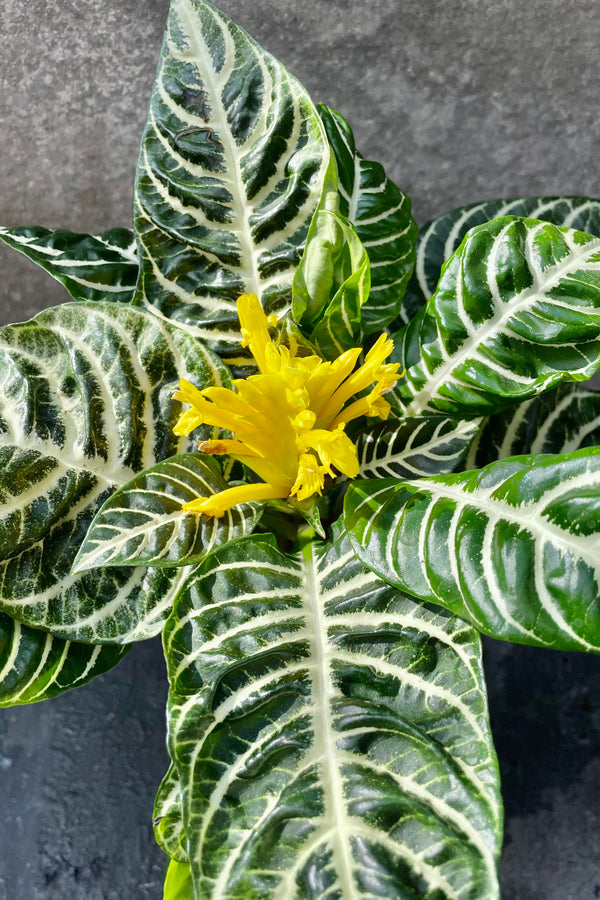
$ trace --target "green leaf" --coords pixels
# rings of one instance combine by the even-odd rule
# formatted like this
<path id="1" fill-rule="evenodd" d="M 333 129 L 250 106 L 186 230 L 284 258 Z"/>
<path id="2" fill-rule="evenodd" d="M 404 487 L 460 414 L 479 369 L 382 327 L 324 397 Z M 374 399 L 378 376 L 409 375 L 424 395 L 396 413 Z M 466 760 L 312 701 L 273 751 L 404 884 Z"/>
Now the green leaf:
<path id="1" fill-rule="evenodd" d="M 57 230 L 38 227 L 20 227 L 16 228 L 0 228 L 0 240 L 22 253 L 63 284 L 73 299 L 112 302 L 132 302 L 139 270 L 135 240 L 131 230 L 115 228 L 98 235 L 79 234 L 61 229 Z"/>
<path id="2" fill-rule="evenodd" d="M 471 446 L 464 462 L 464 469 L 478 468 L 497 460 L 510 456 L 533 453 L 568 453 L 584 447 L 600 445 L 600 392 L 585 389 L 573 384 L 562 384 L 555 389 L 486 419 Z"/>
<path id="3" fill-rule="evenodd" d="M 141 274 L 136 302 L 151 305 L 162 316 L 185 324 L 188 331 L 223 353 L 236 350 L 240 337 L 235 301 L 242 293 L 256 293 L 267 312 L 281 314 L 290 307 L 292 278 L 303 251 L 310 222 L 320 202 L 329 165 L 329 150 L 321 121 L 306 91 L 287 70 L 224 14 L 203 0 L 173 0 L 142 144 L 134 195 L 135 228 L 140 250 Z"/>
<path id="4" fill-rule="evenodd" d="M 165 880 L 163 900 L 194 900 L 194 890 L 191 872 L 191 868 L 188 863 L 172 860 L 169 864 Z"/>
<path id="5" fill-rule="evenodd" d="M 420 229 L 417 244 L 415 269 L 407 288 L 395 328 L 399 328 L 410 320 L 434 293 L 444 263 L 455 252 L 470 229 L 493 219 L 510 215 L 546 221 L 555 225 L 590 233 L 600 238 L 600 200 L 581 197 L 529 197 L 525 198 L 490 200 L 472 204 L 448 211 L 427 223 Z"/>
<path id="6" fill-rule="evenodd" d="M 252 504 L 243 504 L 230 510 L 221 518 L 182 513 L 182 504 L 227 489 L 228 484 L 197 452 L 172 457 L 137 475 L 109 497 L 95 516 L 73 565 L 73 572 L 81 572 L 101 566 L 136 565 L 161 566 L 188 565 L 202 559 L 213 547 L 250 532 L 256 519 L 256 510 Z"/>
<path id="7" fill-rule="evenodd" d="M 600 607 L 598 603 L 600 580 L 600 448 L 580 450 L 572 454 L 524 456 L 493 463 L 480 470 L 403 483 L 388 480 L 355 482 L 346 496 L 346 524 L 359 557 L 383 578 L 418 597 L 441 604 L 467 620 L 484 633 L 500 639 L 563 650 L 600 652 Z"/>
<path id="8" fill-rule="evenodd" d="M 165 628 L 165 644 L 170 680 L 169 748 L 181 779 L 184 823 L 197 900 L 257 900 L 268 897 L 292 898 L 457 897 L 485 900 L 499 897 L 495 867 L 501 824 L 496 763 L 488 723 L 479 642 L 474 630 L 445 611 L 416 602 L 382 582 L 357 561 L 345 536 L 338 531 L 332 544 L 307 544 L 303 553 L 291 558 L 278 550 L 274 542 L 247 537 L 214 551 L 188 581 Z"/>
<path id="9" fill-rule="evenodd" d="M 32 703 L 51 698 L 83 684 L 114 667 L 128 652 L 129 648 L 120 646 L 102 646 L 66 641 L 17 622 L 0 612 L 0 707 Z"/>
<path id="10" fill-rule="evenodd" d="M 388 420 L 364 429 L 359 436 L 357 445 L 361 477 L 366 478 L 385 478 L 393 476 L 404 479 L 411 479 L 452 472 L 459 468 L 467 453 L 470 445 L 479 430 L 479 420 L 462 420 L 430 416 L 413 418 L 406 420 Z"/>
<path id="11" fill-rule="evenodd" d="M 227 384 L 229 376 L 218 359 L 178 328 L 145 312 L 125 305 L 71 303 L 43 312 L 30 322 L 3 328 L 0 336 L 0 608 L 16 619 L 64 638 L 99 643 L 110 641 L 123 642 L 152 636 L 160 630 L 185 571 L 181 569 L 107 568 L 73 577 L 71 564 L 96 512 L 112 492 L 155 462 L 191 448 L 189 439 L 176 438 L 171 431 L 182 406 L 170 398 L 180 376 L 204 386 L 213 383 Z"/>
<path id="12" fill-rule="evenodd" d="M 155 838 L 160 847 L 173 859 L 182 862 L 188 862 L 187 841 L 183 825 L 183 819 L 180 782 L 175 766 L 171 764 L 159 787 L 155 800 L 153 821 Z"/>
<path id="13" fill-rule="evenodd" d="M 600 364 L 600 240 L 588 235 L 533 220 L 506 217 L 472 229 L 445 267 L 437 289 L 430 301 L 399 335 L 396 353 L 402 356 L 407 370 L 405 380 L 393 389 L 407 416 L 425 412 L 465 416 L 493 413 L 549 389 L 565 378 L 581 381 L 590 377 Z"/>
<path id="14" fill-rule="evenodd" d="M 339 180 L 340 212 L 354 225 L 370 259 L 371 287 L 369 298 L 362 310 L 362 326 L 366 334 L 380 331 L 397 316 L 406 287 L 414 266 L 417 227 L 412 217 L 410 199 L 387 177 L 381 164 L 364 159 L 355 149 L 354 138 L 349 125 L 339 113 L 321 104 L 318 108 L 337 163 Z"/>
<path id="15" fill-rule="evenodd" d="M 370 282 L 369 258 L 353 226 L 339 214 L 328 210 L 319 210 L 313 219 L 306 248 L 293 282 L 293 314 L 296 322 L 303 328 L 310 342 L 325 359 L 334 359 L 347 349 L 361 345 L 364 337 L 361 325 L 361 308 L 369 296 Z"/>

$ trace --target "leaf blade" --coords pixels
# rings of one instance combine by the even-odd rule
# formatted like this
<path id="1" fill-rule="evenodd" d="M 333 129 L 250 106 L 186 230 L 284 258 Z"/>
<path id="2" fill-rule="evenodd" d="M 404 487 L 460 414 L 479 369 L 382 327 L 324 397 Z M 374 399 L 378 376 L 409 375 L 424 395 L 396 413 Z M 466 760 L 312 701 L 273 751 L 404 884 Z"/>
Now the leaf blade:
<path id="1" fill-rule="evenodd" d="M 404 296 L 398 318 L 393 327 L 394 331 L 406 324 L 431 297 L 439 280 L 444 262 L 455 252 L 470 229 L 496 218 L 500 218 L 508 215 L 531 218 L 549 222 L 554 225 L 590 233 L 600 238 L 600 200 L 574 196 L 570 197 L 531 197 L 491 200 L 470 204 L 444 213 L 427 223 L 420 229 L 417 241 L 415 269 Z"/>
<path id="2" fill-rule="evenodd" d="M 473 624 L 480 631 L 498 639 L 565 650 L 600 652 L 600 613 L 597 602 L 600 573 L 597 548 L 600 531 L 600 448 L 587 448 L 574 453 L 513 457 L 470 472 L 403 483 L 385 480 L 352 484 L 346 499 L 346 523 L 357 554 L 384 579 L 425 600 L 441 604 Z"/>
<path id="3" fill-rule="evenodd" d="M 24 623 L 53 632 L 55 636 L 94 643 L 119 642 L 150 637 L 160 629 L 181 579 L 185 577 L 183 570 L 110 568 L 74 577 L 70 573 L 71 564 L 94 514 L 115 488 L 157 460 L 189 448 L 188 439 L 176 438 L 172 431 L 180 407 L 170 396 L 181 375 L 201 384 L 228 383 L 229 375 L 218 359 L 174 325 L 162 322 L 148 313 L 125 305 L 71 303 L 43 312 L 30 322 L 11 326 L 0 331 L 1 388 L 0 433 L 0 609 Z"/>
<path id="4" fill-rule="evenodd" d="M 182 593 L 164 635 L 171 682 L 169 744 L 181 780 L 184 822 L 197 897 L 228 898 L 370 897 L 385 883 L 387 893 L 424 895 L 434 885 L 443 885 L 448 897 L 497 898 L 495 861 L 500 823 L 495 759 L 489 738 L 477 640 L 469 626 L 392 590 L 359 564 L 343 534 L 330 546 L 318 546 L 303 557 L 287 558 L 270 542 L 248 537 L 215 551 L 201 566 Z M 414 666 L 428 640 L 439 665 Z M 440 855 L 416 852 L 420 839 L 445 846 Z M 451 771 L 457 792 L 452 799 L 445 789 Z M 456 676 L 454 689 L 443 674 L 448 664 Z M 435 741 L 428 737 L 428 728 L 437 728 Z M 415 752 L 410 764 L 403 750 Z"/>
<path id="5" fill-rule="evenodd" d="M 141 565 L 158 566 L 189 565 L 200 561 L 214 546 L 242 536 L 252 530 L 256 517 L 253 507 L 247 504 L 234 507 L 221 519 L 187 514 L 182 511 L 182 505 L 199 497 L 217 493 L 227 488 L 227 482 L 195 452 L 171 457 L 140 473 L 110 496 L 95 516 L 73 564 L 73 572 L 78 573 L 101 566 Z"/>
<path id="6" fill-rule="evenodd" d="M 92 645 L 62 640 L 19 623 L 0 612 L 0 707 L 7 707 L 47 700 L 86 683 L 117 665 L 128 652 L 129 647 Z"/>
<path id="7" fill-rule="evenodd" d="M 379 332 L 393 320 L 399 311 L 403 295 L 414 267 L 417 227 L 412 217 L 410 198 L 387 177 L 381 164 L 365 159 L 356 151 L 353 134 L 349 126 L 341 114 L 319 103 L 319 111 L 337 163 L 339 177 L 340 211 L 354 225 L 370 259 L 371 283 L 370 295 L 362 310 L 362 324 L 366 334 Z"/>
<path id="8" fill-rule="evenodd" d="M 405 479 L 448 473 L 457 469 L 466 456 L 470 446 L 478 434 L 480 426 L 479 420 L 461 420 L 432 417 L 415 417 L 405 420 L 387 420 L 365 429 L 358 438 L 357 449 L 360 467 L 360 477 L 367 479 L 395 477 Z"/>
<path id="9" fill-rule="evenodd" d="M 129 303 L 133 300 L 139 269 L 136 246 L 133 234 L 130 230 L 115 228 L 98 235 L 77 234 L 63 229 L 51 229 L 39 227 L 22 227 L 10 228 L 0 227 L 0 240 L 12 248 L 20 252 L 44 269 L 64 286 L 74 300 Z"/>
<path id="10" fill-rule="evenodd" d="M 492 413 L 548 389 L 567 379 L 580 381 L 589 378 L 600 364 L 600 239 L 533 220 L 505 218 L 472 229 L 454 256 L 448 261 L 434 296 L 398 337 L 407 372 L 405 381 L 395 388 L 395 395 L 410 416 L 422 412 L 469 416 Z"/>
<path id="11" fill-rule="evenodd" d="M 291 279 L 303 249 L 310 221 L 320 202 L 330 159 L 322 124 L 305 90 L 282 66 L 224 14 L 207 2 L 176 0 L 172 4 L 141 151 L 134 194 L 135 226 L 142 264 L 137 302 L 150 305 L 162 316 L 180 321 L 195 335 L 223 353 L 235 352 L 240 340 L 235 301 L 243 293 L 257 293 L 267 312 L 282 315 L 291 302 Z"/>

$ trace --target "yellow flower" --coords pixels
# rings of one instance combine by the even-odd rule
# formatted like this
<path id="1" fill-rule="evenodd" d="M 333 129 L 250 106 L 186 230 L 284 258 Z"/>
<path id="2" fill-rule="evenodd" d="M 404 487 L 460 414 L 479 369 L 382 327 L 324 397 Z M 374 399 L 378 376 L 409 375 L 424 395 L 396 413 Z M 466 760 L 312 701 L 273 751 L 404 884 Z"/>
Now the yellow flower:
<path id="1" fill-rule="evenodd" d="M 173 397 L 190 405 L 181 414 L 174 430 L 176 435 L 186 435 L 201 425 L 215 426 L 231 433 L 233 437 L 199 442 L 199 451 L 214 454 L 227 454 L 243 463 L 261 478 L 261 482 L 233 487 L 209 497 L 201 497 L 183 506 L 184 511 L 218 517 L 234 505 L 253 500 L 296 498 L 301 501 L 322 492 L 326 475 L 334 479 L 338 473 L 355 478 L 359 470 L 356 448 L 344 430 L 349 421 L 363 415 L 387 418 L 391 406 L 382 396 L 398 380 L 398 364 L 383 364 L 394 347 L 384 333 L 367 354 L 363 365 L 354 370 L 362 348 L 349 349 L 331 363 L 316 356 L 297 356 L 291 349 L 273 344 L 268 329 L 277 322 L 266 316 L 256 295 L 244 295 L 237 301 L 244 346 L 249 346 L 260 373 L 233 381 L 234 391 L 219 386 L 199 390 L 183 378 Z M 352 397 L 370 387 L 370 393 L 349 403 Z"/>

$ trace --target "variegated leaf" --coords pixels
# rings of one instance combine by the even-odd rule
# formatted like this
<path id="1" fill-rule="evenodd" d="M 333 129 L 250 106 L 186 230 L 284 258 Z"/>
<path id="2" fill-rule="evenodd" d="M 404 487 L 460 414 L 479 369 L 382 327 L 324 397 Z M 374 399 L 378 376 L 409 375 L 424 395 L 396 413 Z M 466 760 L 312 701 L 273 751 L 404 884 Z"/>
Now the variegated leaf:
<path id="1" fill-rule="evenodd" d="M 224 14 L 204 0 L 173 0 L 141 151 L 135 189 L 135 226 L 142 265 L 137 301 L 151 305 L 159 315 L 185 323 L 187 330 L 221 352 L 234 352 L 240 339 L 235 302 L 242 293 L 257 293 L 268 313 L 283 313 L 291 304 L 291 282 L 305 243 L 311 219 L 320 202 L 329 165 L 329 150 L 321 121 L 305 90 L 279 63 Z"/>
<path id="2" fill-rule="evenodd" d="M 497 460 L 516 455 L 534 453 L 568 453 L 584 447 L 600 445 L 600 392 L 585 389 L 575 384 L 561 384 L 554 390 L 515 406 L 486 420 L 472 443 L 464 463 L 464 469 L 478 468 Z"/>
<path id="3" fill-rule="evenodd" d="M 381 163 L 365 160 L 356 150 L 353 135 L 349 125 L 339 113 L 321 104 L 319 110 L 337 163 L 339 182 L 340 212 L 352 222 L 369 256 L 371 268 L 371 289 L 368 301 L 362 309 L 362 326 L 366 334 L 380 331 L 394 319 L 398 314 L 407 283 L 414 267 L 417 227 L 412 217 L 410 199 L 386 175 Z"/>
<path id="4" fill-rule="evenodd" d="M 128 651 L 129 647 L 117 646 L 102 646 L 66 641 L 17 622 L 0 612 L 0 707 L 31 703 L 51 698 L 71 689 L 82 685 L 115 666 Z"/>
<path id="5" fill-rule="evenodd" d="M 360 475 L 364 478 L 385 478 L 393 476 L 404 479 L 410 479 L 452 472 L 460 467 L 479 428 L 479 420 L 448 419 L 437 416 L 425 416 L 402 420 L 388 420 L 364 429 L 358 439 L 358 455 L 360 466 Z"/>
<path id="6" fill-rule="evenodd" d="M 591 448 L 564 455 L 521 456 L 490 464 L 481 470 L 402 483 L 387 480 L 354 482 L 346 497 L 346 524 L 360 558 L 386 580 L 424 600 L 438 602 L 494 638 L 564 650 L 600 651 L 600 448 Z"/>
<path id="7" fill-rule="evenodd" d="M 187 565 L 199 561 L 215 546 L 239 537 L 251 531 L 256 518 L 255 505 L 245 504 L 232 508 L 221 518 L 183 513 L 182 504 L 225 490 L 229 486 L 221 475 L 196 452 L 172 457 L 137 475 L 109 497 L 96 515 L 74 562 L 72 571 L 81 572 L 101 566 L 142 565 L 164 566 Z"/>
<path id="8" fill-rule="evenodd" d="M 489 730 L 477 632 L 449 614 L 398 593 L 358 563 L 345 536 L 337 532 L 332 544 L 308 544 L 299 556 L 286 556 L 267 539 L 245 538 L 214 551 L 189 580 L 166 627 L 165 644 L 170 676 L 170 748 L 182 785 L 183 817 L 197 900 L 287 900 L 316 898 L 429 897 L 480 900 L 499 897 L 495 866 L 501 827 L 496 763 Z"/>
<path id="9" fill-rule="evenodd" d="M 590 233 L 600 238 L 600 200 L 581 197 L 529 197 L 525 198 L 490 200 L 472 204 L 448 211 L 422 226 L 418 234 L 415 268 L 402 301 L 399 317 L 394 325 L 397 329 L 409 321 L 434 293 L 444 263 L 455 252 L 470 229 L 493 219 L 510 215 L 546 221 L 555 225 Z"/>
<path id="10" fill-rule="evenodd" d="M 132 302 L 139 271 L 135 239 L 131 231 L 124 229 L 113 229 L 98 235 L 80 234 L 61 229 L 50 229 L 39 227 L 0 228 L 0 240 L 22 253 L 63 284 L 73 299 L 111 302 Z"/>
<path id="11" fill-rule="evenodd" d="M 405 380 L 394 389 L 396 398 L 408 416 L 429 412 L 466 416 L 492 413 L 551 388 L 566 378 L 579 381 L 589 378 L 600 365 L 600 240 L 587 234 L 532 220 L 506 217 L 472 229 L 447 264 L 433 297 L 399 335 L 396 353 L 401 355 L 407 370 Z"/>
<path id="12" fill-rule="evenodd" d="M 70 303 L 44 312 L 30 322 L 3 328 L 0 338 L 0 608 L 29 625 L 42 628 L 64 638 L 94 642 L 121 642 L 148 637 L 159 632 L 184 573 L 184 569 L 106 568 L 74 577 L 69 570 L 96 511 L 114 490 L 157 461 L 189 448 L 189 439 L 176 439 L 171 430 L 181 408 L 170 396 L 180 375 L 203 385 L 228 382 L 228 374 L 218 359 L 174 325 L 162 322 L 146 312 L 126 305 Z"/>
<path id="13" fill-rule="evenodd" d="M 180 782 L 175 766 L 171 764 L 157 791 L 154 807 L 154 815 L 153 822 L 156 841 L 169 857 L 181 862 L 188 862 L 187 841 L 183 825 L 182 803 Z"/>

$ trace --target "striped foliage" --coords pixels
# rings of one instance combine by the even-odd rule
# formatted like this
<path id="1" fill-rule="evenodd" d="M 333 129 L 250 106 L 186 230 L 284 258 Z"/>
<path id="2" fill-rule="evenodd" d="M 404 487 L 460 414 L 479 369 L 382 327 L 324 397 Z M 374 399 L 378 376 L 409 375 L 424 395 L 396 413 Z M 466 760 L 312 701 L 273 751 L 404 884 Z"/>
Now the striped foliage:
<path id="1" fill-rule="evenodd" d="M 170 858 L 182 862 L 188 862 L 187 843 L 183 823 L 182 803 L 180 782 L 175 765 L 171 764 L 159 788 L 155 799 L 153 824 L 156 841 Z"/>
<path id="2" fill-rule="evenodd" d="M 183 374 L 200 385 L 228 382 L 228 374 L 218 359 L 179 329 L 143 311 L 124 305 L 70 303 L 44 312 L 28 323 L 5 327 L 0 333 L 0 608 L 25 623 L 64 638 L 94 642 L 129 641 L 158 633 L 185 572 L 181 569 L 107 568 L 74 577 L 70 567 L 96 511 L 114 490 L 157 461 L 189 448 L 189 440 L 176 438 L 171 431 L 182 406 L 171 399 L 172 389 Z"/>
<path id="3" fill-rule="evenodd" d="M 360 475 L 364 478 L 385 478 L 393 476 L 404 479 L 411 479 L 452 472 L 460 467 L 479 428 L 479 420 L 464 420 L 444 418 L 437 416 L 424 416 L 403 420 L 388 420 L 364 429 L 358 439 L 358 455 L 360 466 Z"/>
<path id="4" fill-rule="evenodd" d="M 418 232 L 415 268 L 403 298 L 398 320 L 393 325 L 398 328 L 407 323 L 434 293 L 444 263 L 455 252 L 470 229 L 493 219 L 509 215 L 546 221 L 558 226 L 587 232 L 600 238 L 600 200 L 581 197 L 529 197 L 524 198 L 489 200 L 471 204 L 447 212 L 426 223 Z"/>
<path id="5" fill-rule="evenodd" d="M 129 647 L 117 646 L 103 646 L 66 641 L 36 629 L 21 624 L 0 612 L 0 707 L 5 707 L 36 702 L 56 696 L 72 688 L 80 686 L 115 666 L 128 651 Z"/>
<path id="6" fill-rule="evenodd" d="M 480 470 L 402 483 L 389 480 L 356 482 L 346 495 L 346 523 L 356 550 L 363 560 L 386 580 L 424 600 L 436 601 L 474 624 L 480 630 L 496 638 L 565 650 L 600 652 L 600 448 L 589 448 L 569 454 L 523 456 L 492 463 Z"/>
<path id="7" fill-rule="evenodd" d="M 339 113 L 321 104 L 319 109 L 337 165 L 339 182 L 340 212 L 352 222 L 369 256 L 371 275 L 371 289 L 369 298 L 362 310 L 362 327 L 366 334 L 380 331 L 398 315 L 405 289 L 414 267 L 417 227 L 412 217 L 410 199 L 386 175 L 381 163 L 365 160 L 356 150 L 353 135 L 349 125 Z"/>
<path id="8" fill-rule="evenodd" d="M 586 389 L 574 384 L 561 384 L 554 390 L 515 406 L 486 420 L 471 445 L 464 463 L 464 469 L 481 467 L 493 461 L 515 455 L 534 453 L 569 453 L 584 447 L 600 445 L 600 392 Z"/>
<path id="9" fill-rule="evenodd" d="M 226 16 L 204 0 L 173 0 L 141 148 L 134 195 L 134 224 L 140 250 L 141 274 L 136 301 L 153 306 L 159 315 L 184 323 L 190 332 L 221 352 L 233 352 L 239 341 L 236 301 L 241 293 L 256 292 L 268 312 L 282 314 L 291 304 L 291 281 L 304 247 L 308 228 L 322 196 L 330 154 L 322 124 L 305 90 L 278 62 Z"/>
<path id="10" fill-rule="evenodd" d="M 472 229 L 446 265 L 435 294 L 399 335 L 397 351 L 406 367 L 406 377 L 394 391 L 407 416 L 428 412 L 467 416 L 492 413 L 551 388 L 565 378 L 580 381 L 589 378 L 600 364 L 600 238 L 534 220 L 506 217 Z"/>
<path id="11" fill-rule="evenodd" d="M 0 228 L 0 240 L 12 248 L 18 250 L 62 283 L 73 299 L 111 302 L 132 302 L 139 271 L 136 245 L 132 231 L 124 229 L 113 229 L 98 235 L 79 234 L 64 230 L 36 227 Z"/>
<path id="12" fill-rule="evenodd" d="M 165 628 L 165 646 L 170 678 L 169 746 L 182 784 L 182 811 L 197 900 L 248 900 L 309 898 L 438 897 L 480 900 L 499 897 L 495 867 L 500 831 L 497 768 L 489 731 L 478 637 L 471 627 L 440 609 L 418 603 L 390 587 L 359 563 L 343 533 L 336 530 L 332 544 L 307 544 L 302 554 L 287 556 L 268 538 L 247 537 L 215 550 L 189 579 Z"/>
<path id="13" fill-rule="evenodd" d="M 221 519 L 182 513 L 182 504 L 225 490 L 229 486 L 213 465 L 204 461 L 199 454 L 188 453 L 169 458 L 137 475 L 109 497 L 95 516 L 73 566 L 73 571 L 80 572 L 101 566 L 136 565 L 168 566 L 189 564 L 200 560 L 215 546 L 241 536 L 250 531 L 255 519 L 254 505 L 246 504 L 232 508 Z"/>

